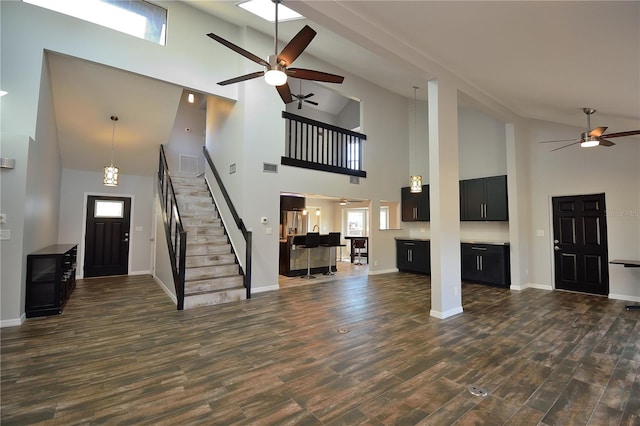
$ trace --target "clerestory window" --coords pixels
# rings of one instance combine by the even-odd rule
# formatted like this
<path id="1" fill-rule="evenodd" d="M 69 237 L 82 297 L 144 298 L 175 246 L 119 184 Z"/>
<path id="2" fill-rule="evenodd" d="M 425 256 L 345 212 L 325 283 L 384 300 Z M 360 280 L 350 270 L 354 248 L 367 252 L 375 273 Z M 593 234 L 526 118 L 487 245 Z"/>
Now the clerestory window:
<path id="1" fill-rule="evenodd" d="M 22 0 L 25 2 L 87 21 L 124 33 L 162 45 L 166 44 L 167 18 L 167 10 L 159 6 L 143 0 Z"/>

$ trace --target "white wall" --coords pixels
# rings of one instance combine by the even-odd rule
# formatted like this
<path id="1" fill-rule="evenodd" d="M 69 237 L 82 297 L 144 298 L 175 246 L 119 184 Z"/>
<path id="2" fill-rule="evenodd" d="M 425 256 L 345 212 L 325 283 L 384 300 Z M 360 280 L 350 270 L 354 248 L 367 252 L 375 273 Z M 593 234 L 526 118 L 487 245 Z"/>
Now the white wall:
<path id="1" fill-rule="evenodd" d="M 532 121 L 530 133 L 531 231 L 533 235 L 542 230 L 543 236 L 533 236 L 531 251 L 531 279 L 533 284 L 549 288 L 553 288 L 553 234 L 551 208 L 551 197 L 556 196 L 604 193 L 606 204 L 609 258 L 640 259 L 640 157 L 640 143 L 634 138 L 619 138 L 613 147 L 582 148 L 578 145 L 552 152 L 553 144 L 539 144 L 534 141 L 553 140 L 580 136 L 581 129 L 540 121 Z M 620 298 L 624 295 L 628 299 L 640 301 L 640 275 L 637 270 L 609 264 L 610 282 L 610 297 Z"/>
<path id="2" fill-rule="evenodd" d="M 26 272 L 26 258 L 27 254 L 55 243 L 58 231 L 59 203 L 59 192 L 61 177 L 61 165 L 49 75 L 47 61 L 37 62 L 42 68 L 37 86 L 42 94 L 38 99 L 37 110 L 44 118 L 37 122 L 34 141 L 24 137 L 2 135 L 3 155 L 16 159 L 16 170 L 2 170 L 2 212 L 7 214 L 7 224 L 2 227 L 12 232 L 11 240 L 2 242 L 2 321 L 8 321 L 8 325 L 18 323 L 24 312 Z M 6 106 L 3 112 L 3 123 L 7 112 Z"/>
<path id="3" fill-rule="evenodd" d="M 256 291 L 277 288 L 278 270 L 278 237 L 279 197 L 281 191 L 353 198 L 399 200 L 399 189 L 404 180 L 406 172 L 396 174 L 394 170 L 405 170 L 408 161 L 406 117 L 406 100 L 334 67 L 304 55 L 295 62 L 297 66 L 345 75 L 345 82 L 339 86 L 330 86 L 345 96 L 360 98 L 362 111 L 361 129 L 367 136 L 364 147 L 364 168 L 368 173 L 367 178 L 360 179 L 360 185 L 350 185 L 348 176 L 333 174 L 279 165 L 278 174 L 262 172 L 263 162 L 279 164 L 284 151 L 284 120 L 280 117 L 284 106 L 276 91 L 259 79 L 247 81 L 239 91 L 239 100 L 231 114 L 223 126 L 242 127 L 240 140 L 224 130 L 207 126 L 207 148 L 214 153 L 217 170 L 228 170 L 228 164 L 237 163 L 243 182 L 239 185 L 237 175 L 222 173 L 226 188 L 242 189 L 242 202 L 235 201 L 237 192 L 233 191 L 234 202 L 247 226 L 254 230 L 253 286 Z M 385 231 L 384 238 L 376 227 L 371 232 L 372 245 L 380 238 L 378 265 L 371 270 L 395 268 L 395 247 L 391 231 Z M 251 30 L 241 31 L 244 36 L 241 40 L 230 39 L 250 51 L 268 51 L 273 43 L 271 39 Z M 259 223 L 261 216 L 270 217 L 274 234 L 267 235 L 265 227 Z M 249 72 L 245 69 L 239 69 L 236 74 Z M 242 147 L 242 153 L 237 148 L 239 143 Z"/>
<path id="4" fill-rule="evenodd" d="M 132 197 L 131 214 L 129 274 L 150 273 L 151 269 L 152 238 L 155 232 L 153 228 L 154 208 L 154 186 L 156 182 L 154 177 L 149 177 L 126 175 L 120 175 L 118 188 L 105 187 L 102 183 L 102 172 L 91 172 L 69 169 L 63 169 L 60 199 L 60 218 L 58 243 L 78 243 L 78 276 L 84 276 L 82 271 L 84 259 L 84 228 L 86 213 L 86 195 L 104 195 L 128 197 Z"/>
<path id="5" fill-rule="evenodd" d="M 194 93 L 184 89 L 181 96 L 169 142 L 165 147 L 165 152 L 170 171 L 173 176 L 189 176 L 193 177 L 199 173 L 204 171 L 204 158 L 202 148 L 205 144 L 206 116 L 206 95 L 194 94 L 197 98 L 193 104 L 189 103 L 187 99 L 189 93 Z M 188 156 L 197 158 L 197 171 L 193 173 L 180 170 L 180 155 Z M 201 102 L 205 102 L 205 108 L 201 108 Z"/>

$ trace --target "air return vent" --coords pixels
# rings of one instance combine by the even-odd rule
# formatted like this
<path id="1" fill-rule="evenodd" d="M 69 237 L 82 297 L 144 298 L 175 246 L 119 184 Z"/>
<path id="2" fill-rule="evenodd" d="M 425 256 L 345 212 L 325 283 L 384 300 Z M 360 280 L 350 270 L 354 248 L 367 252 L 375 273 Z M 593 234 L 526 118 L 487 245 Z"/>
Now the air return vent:
<path id="1" fill-rule="evenodd" d="M 358 184 L 358 186 L 360 182 L 359 181 L 360 178 L 357 176 L 350 176 L 350 184 Z"/>
<path id="2" fill-rule="evenodd" d="M 277 173 L 278 169 L 277 164 L 265 163 L 263 163 L 263 172 L 273 173 Z"/>
<path id="3" fill-rule="evenodd" d="M 180 172 L 194 173 L 198 173 L 198 157 L 194 156 L 184 155 L 181 154 L 179 157 L 179 168 Z"/>

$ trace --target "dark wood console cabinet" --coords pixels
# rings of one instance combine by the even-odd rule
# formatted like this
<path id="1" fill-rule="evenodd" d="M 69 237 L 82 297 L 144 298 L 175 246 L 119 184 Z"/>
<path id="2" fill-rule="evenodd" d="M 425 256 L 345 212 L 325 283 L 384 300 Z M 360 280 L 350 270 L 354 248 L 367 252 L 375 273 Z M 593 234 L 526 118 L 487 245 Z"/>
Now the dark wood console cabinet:
<path id="1" fill-rule="evenodd" d="M 461 243 L 461 250 L 462 265 L 461 274 L 462 279 L 466 281 L 486 283 L 504 287 L 510 286 L 510 248 L 508 244 L 483 244 Z"/>
<path id="2" fill-rule="evenodd" d="M 56 244 L 32 253 L 27 256 L 26 298 L 25 311 L 26 317 L 33 317 L 60 314 L 75 287 L 77 245 L 67 244 Z"/>
<path id="3" fill-rule="evenodd" d="M 426 240 L 404 239 L 396 239 L 397 268 L 401 271 L 412 272 L 426 274 L 430 274 L 430 241 Z"/>

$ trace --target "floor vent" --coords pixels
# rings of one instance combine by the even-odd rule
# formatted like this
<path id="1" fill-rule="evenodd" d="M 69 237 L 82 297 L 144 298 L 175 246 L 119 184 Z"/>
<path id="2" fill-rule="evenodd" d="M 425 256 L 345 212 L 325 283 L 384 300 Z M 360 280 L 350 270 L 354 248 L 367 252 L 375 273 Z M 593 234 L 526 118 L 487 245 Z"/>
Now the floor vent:
<path id="1" fill-rule="evenodd" d="M 263 163 L 263 172 L 276 173 L 277 173 L 278 168 L 277 164 L 265 163 Z"/>

